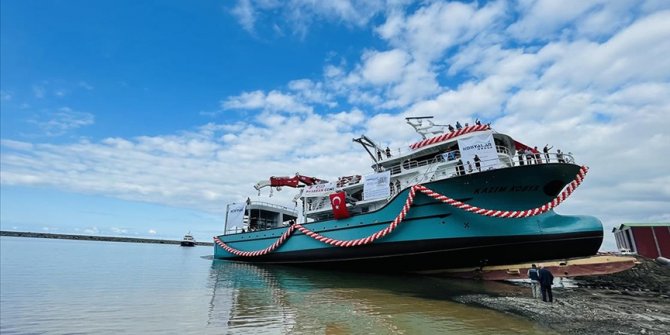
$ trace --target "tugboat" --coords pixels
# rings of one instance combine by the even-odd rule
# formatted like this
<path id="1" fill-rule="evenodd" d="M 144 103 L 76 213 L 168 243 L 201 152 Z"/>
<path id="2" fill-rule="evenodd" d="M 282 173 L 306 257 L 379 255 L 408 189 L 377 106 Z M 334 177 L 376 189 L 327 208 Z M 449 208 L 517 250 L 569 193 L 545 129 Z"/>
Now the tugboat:
<path id="1" fill-rule="evenodd" d="M 553 210 L 582 183 L 588 168 L 576 164 L 572 154 L 559 151 L 543 153 L 481 123 L 456 127 L 434 124 L 430 117 L 413 117 L 406 120 L 422 137 L 420 141 L 396 150 L 381 147 L 365 136 L 352 140 L 362 145 L 372 160 L 372 171 L 364 175 L 343 176 L 332 182 L 298 174 L 291 177 L 271 177 L 256 184 L 256 190 L 291 187 L 299 190 L 294 198 L 298 211 L 263 204 L 260 210 L 252 201 L 228 205 L 225 233 L 214 238 L 214 258 L 261 263 L 294 264 L 371 271 L 392 271 L 434 273 L 456 268 L 498 265 L 589 256 L 596 254 L 602 242 L 603 230 L 601 222 L 596 217 L 559 215 Z"/>
<path id="2" fill-rule="evenodd" d="M 181 246 L 186 247 L 194 247 L 196 244 L 196 242 L 193 236 L 192 236 L 190 233 L 190 232 L 185 235 L 180 243 Z"/>

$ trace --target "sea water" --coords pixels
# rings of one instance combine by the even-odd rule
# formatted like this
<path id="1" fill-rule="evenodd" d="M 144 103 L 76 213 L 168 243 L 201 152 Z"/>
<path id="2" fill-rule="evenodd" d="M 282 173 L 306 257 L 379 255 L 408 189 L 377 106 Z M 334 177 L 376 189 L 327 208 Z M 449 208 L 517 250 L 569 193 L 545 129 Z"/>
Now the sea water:
<path id="1" fill-rule="evenodd" d="M 0 242 L 0 334 L 321 334 L 551 334 L 542 326 L 519 317 L 454 302 L 453 297 L 464 294 L 502 294 L 509 285 L 448 279 L 427 276 L 362 274 L 280 266 L 264 266 L 212 260 L 212 247 L 183 247 L 172 245 L 1 237 Z"/>

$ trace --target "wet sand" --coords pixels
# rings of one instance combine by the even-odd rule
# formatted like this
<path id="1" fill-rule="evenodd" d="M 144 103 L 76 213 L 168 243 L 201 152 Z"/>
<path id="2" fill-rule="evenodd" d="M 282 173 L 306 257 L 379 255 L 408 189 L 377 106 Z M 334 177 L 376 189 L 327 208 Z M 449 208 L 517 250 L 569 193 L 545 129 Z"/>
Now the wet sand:
<path id="1" fill-rule="evenodd" d="M 576 277 L 574 283 L 579 287 L 569 288 L 554 288 L 554 303 L 548 303 L 532 298 L 529 287 L 522 287 L 503 296 L 467 295 L 456 298 L 462 303 L 473 304 L 499 311 L 522 316 L 561 334 L 668 334 L 670 330 L 670 267 L 659 265 L 650 260 L 639 259 L 640 264 L 630 270 L 610 275 L 587 277 Z"/>

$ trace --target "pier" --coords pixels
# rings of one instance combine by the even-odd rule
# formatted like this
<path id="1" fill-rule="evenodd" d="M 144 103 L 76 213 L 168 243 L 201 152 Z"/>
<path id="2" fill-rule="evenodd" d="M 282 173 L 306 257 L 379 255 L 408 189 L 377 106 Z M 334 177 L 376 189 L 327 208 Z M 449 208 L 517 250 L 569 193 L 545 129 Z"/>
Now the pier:
<path id="1" fill-rule="evenodd" d="M 71 234 L 64 234 L 44 233 L 30 232 L 8 231 L 0 231 L 0 236 L 22 237 L 37 238 L 65 239 L 74 240 L 97 241 L 122 242 L 131 243 L 141 243 L 164 244 L 174 244 L 179 245 L 182 240 L 164 240 L 160 239 L 138 238 L 126 237 L 104 236 L 79 235 Z M 213 246 L 213 242 L 196 242 L 196 246 Z"/>

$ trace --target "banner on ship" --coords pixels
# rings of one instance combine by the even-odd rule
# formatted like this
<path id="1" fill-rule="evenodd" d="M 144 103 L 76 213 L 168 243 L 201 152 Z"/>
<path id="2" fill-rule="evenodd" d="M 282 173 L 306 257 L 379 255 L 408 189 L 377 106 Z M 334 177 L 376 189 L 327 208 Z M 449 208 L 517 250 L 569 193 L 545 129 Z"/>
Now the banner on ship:
<path id="1" fill-rule="evenodd" d="M 475 155 L 479 157 L 481 168 L 480 166 L 481 171 L 498 168 L 500 164 L 492 132 L 485 133 L 458 140 L 458 144 L 461 156 L 460 159 L 461 159 L 466 172 L 469 173 L 478 171 L 475 160 Z"/>
<path id="2" fill-rule="evenodd" d="M 330 193 L 334 192 L 336 185 L 336 184 L 332 182 L 327 182 L 329 183 L 324 183 L 307 186 L 304 189 L 303 194 L 306 196 L 312 196 L 324 193 Z"/>
<path id="3" fill-rule="evenodd" d="M 226 230 L 233 230 L 242 229 L 244 225 L 244 216 L 246 209 L 246 203 L 242 203 L 238 204 L 231 204 L 228 206 L 228 210 L 226 224 Z"/>
<path id="4" fill-rule="evenodd" d="M 386 198 L 390 197 L 390 171 L 384 171 L 386 172 L 377 173 L 364 176 L 364 187 L 363 196 L 364 200 L 370 200 Z"/>

